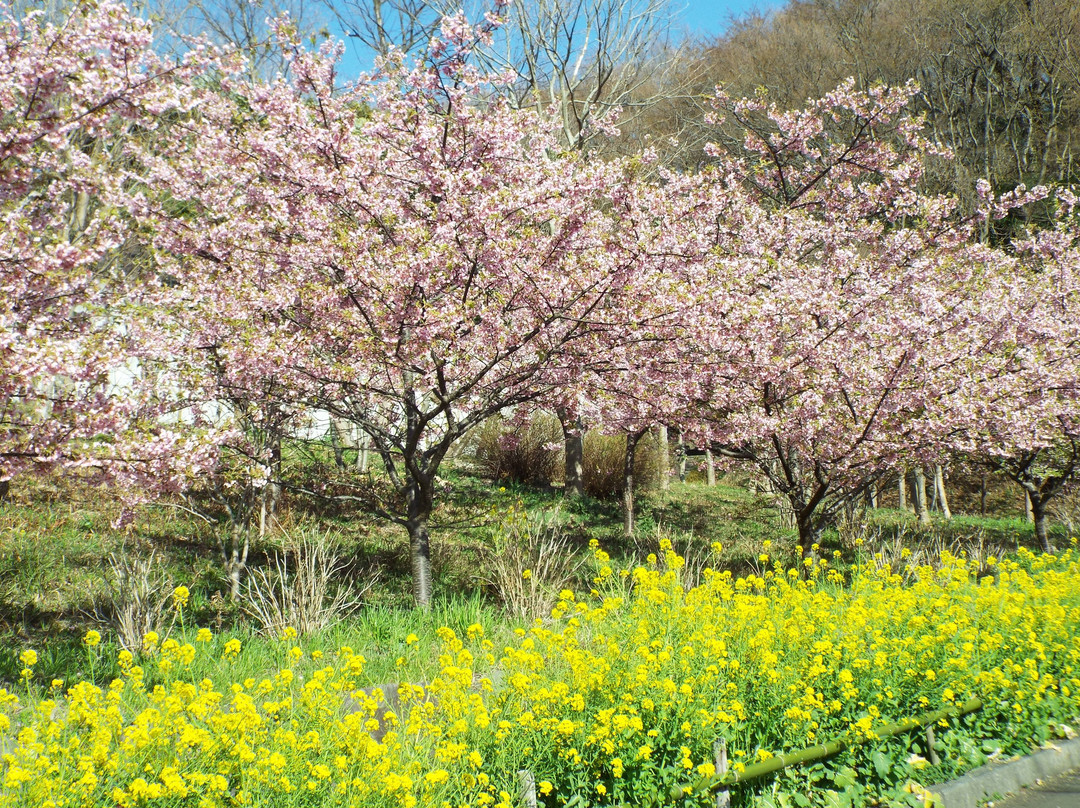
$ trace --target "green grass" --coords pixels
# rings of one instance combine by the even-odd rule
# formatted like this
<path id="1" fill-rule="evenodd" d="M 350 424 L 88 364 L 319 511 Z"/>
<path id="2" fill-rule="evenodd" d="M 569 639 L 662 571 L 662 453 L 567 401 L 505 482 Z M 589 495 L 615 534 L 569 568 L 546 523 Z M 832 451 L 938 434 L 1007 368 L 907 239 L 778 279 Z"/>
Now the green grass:
<path id="1" fill-rule="evenodd" d="M 705 557 L 715 542 L 724 546 L 718 563 L 738 573 L 754 568 L 767 540 L 773 558 L 795 558 L 795 532 L 783 526 L 775 501 L 726 476 L 713 488 L 696 478 L 638 494 L 638 525 L 634 540 L 624 539 L 619 503 L 588 499 L 566 500 L 559 488 L 491 484 L 461 467 L 450 466 L 444 472 L 446 490 L 431 521 L 435 607 L 426 614 L 413 609 L 407 537 L 402 528 L 379 521 L 355 504 L 311 503 L 297 497 L 287 498 L 279 517 L 282 530 L 253 547 L 250 566 L 264 565 L 281 547 L 284 536 L 302 528 L 328 534 L 343 562 L 342 583 L 363 583 L 378 573 L 363 607 L 334 628 L 305 639 L 306 647 L 331 649 L 346 643 L 368 657 L 371 680 L 423 679 L 437 663 L 421 654 L 399 666 L 407 634 L 418 634 L 421 649 L 433 647 L 435 629 L 445 624 L 458 631 L 480 622 L 491 637 L 507 636 L 512 629 L 482 571 L 501 521 L 510 507 L 549 516 L 582 554 L 594 538 L 610 555 L 616 569 L 628 569 L 658 547 L 660 538 L 670 538 L 680 552 Z M 144 508 L 132 529 L 116 530 L 111 526 L 123 506 L 109 490 L 80 482 L 48 480 L 17 480 L 12 498 L 0 504 L 0 644 L 12 653 L 0 653 L 0 682 L 18 678 L 17 650 L 33 646 L 42 657 L 38 669 L 41 680 L 89 676 L 81 640 L 87 629 L 96 628 L 111 642 L 108 628 L 114 596 L 108 559 L 111 554 L 154 549 L 167 578 L 192 590 L 186 622 L 242 639 L 254 674 L 271 663 L 278 642 L 256 635 L 239 608 L 228 599 L 215 532 L 227 528 L 162 503 Z M 1033 527 L 1018 514 L 958 515 L 948 522 L 936 513 L 931 533 L 919 529 L 912 514 L 884 507 L 864 515 L 862 531 L 878 542 L 982 542 L 998 551 L 1033 545 Z M 823 552 L 841 551 L 847 561 L 854 559 L 852 534 L 833 530 L 823 538 Z M 307 457 L 313 473 L 330 474 L 327 457 Z M 1009 491 L 994 490 L 993 503 L 1010 505 Z M 1068 537 L 1056 526 L 1053 539 L 1063 545 Z M 97 679 L 114 675 L 113 669 L 94 670 Z"/>

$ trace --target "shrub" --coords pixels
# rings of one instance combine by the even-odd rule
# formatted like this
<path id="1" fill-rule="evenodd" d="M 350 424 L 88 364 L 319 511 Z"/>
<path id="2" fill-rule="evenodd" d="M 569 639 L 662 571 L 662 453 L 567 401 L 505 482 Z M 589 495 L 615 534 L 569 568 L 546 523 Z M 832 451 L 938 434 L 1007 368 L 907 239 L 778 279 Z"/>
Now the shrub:
<path id="1" fill-rule="evenodd" d="M 332 625 L 359 607 L 362 596 L 374 585 L 374 576 L 370 576 L 360 592 L 335 580 L 345 566 L 331 548 L 330 535 L 302 529 L 286 544 L 286 548 L 275 556 L 271 566 L 253 569 L 246 580 L 242 594 L 242 607 L 245 613 L 254 620 L 262 634 L 278 637 L 290 627 L 300 634 L 315 632 Z"/>
<path id="2" fill-rule="evenodd" d="M 549 484 L 559 475 L 562 456 L 562 431 L 558 418 L 543 414 L 533 414 L 525 422 L 510 421 L 502 417 L 491 418 L 481 427 L 477 440 L 475 459 L 482 474 L 492 480 L 537 485 Z"/>
<path id="3" fill-rule="evenodd" d="M 162 568 L 161 560 L 153 549 L 147 554 L 122 547 L 119 553 L 110 553 L 108 561 L 111 574 L 110 586 L 113 609 L 113 622 L 121 647 L 132 652 L 142 649 L 143 637 L 151 632 L 166 634 L 174 614 L 169 607 L 174 586 Z"/>
<path id="4" fill-rule="evenodd" d="M 596 499 L 609 500 L 621 498 L 625 487 L 624 469 L 623 469 L 626 440 L 624 435 L 606 435 L 593 430 L 585 435 L 583 450 L 583 483 L 586 494 Z M 648 435 L 638 443 L 635 459 L 635 491 L 644 491 L 655 487 L 657 482 L 659 457 L 655 442 Z"/>
<path id="5" fill-rule="evenodd" d="M 512 507 L 495 531 L 493 544 L 486 555 L 484 580 L 493 587 L 509 615 L 518 620 L 541 618 L 550 614 L 560 592 L 572 584 L 585 559 L 575 553 L 572 543 L 562 532 L 558 522 L 559 510 L 533 518 L 523 510 Z"/>

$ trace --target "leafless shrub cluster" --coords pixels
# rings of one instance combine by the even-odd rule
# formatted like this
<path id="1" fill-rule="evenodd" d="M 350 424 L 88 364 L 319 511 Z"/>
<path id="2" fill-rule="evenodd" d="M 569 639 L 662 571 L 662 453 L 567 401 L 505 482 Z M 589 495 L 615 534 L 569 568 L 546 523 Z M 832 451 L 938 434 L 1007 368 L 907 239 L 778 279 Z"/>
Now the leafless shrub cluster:
<path id="1" fill-rule="evenodd" d="M 287 541 L 284 549 L 275 555 L 270 565 L 252 570 L 245 582 L 241 598 L 242 608 L 262 632 L 270 636 L 279 636 L 289 627 L 301 634 L 315 632 L 334 624 L 360 607 L 363 597 L 375 583 L 376 575 L 366 575 L 362 587 L 345 585 L 339 580 L 344 569 L 343 561 L 332 549 L 329 534 L 302 529 Z"/>
<path id="2" fill-rule="evenodd" d="M 886 568 L 906 579 L 912 579 L 921 567 L 940 568 L 944 554 L 965 559 L 976 574 L 987 572 L 991 566 L 987 561 L 991 556 L 999 558 L 1017 548 L 989 540 L 982 529 L 977 529 L 969 536 L 947 537 L 937 530 L 920 530 L 905 526 L 887 529 L 858 519 L 841 522 L 841 542 L 844 546 L 855 549 L 879 570 Z"/>
<path id="3" fill-rule="evenodd" d="M 1080 531 L 1080 487 L 1072 489 L 1052 500 L 1048 507 L 1051 517 L 1065 528 L 1070 537 L 1075 537 Z"/>
<path id="4" fill-rule="evenodd" d="M 683 560 L 677 571 L 683 587 L 686 592 L 703 583 L 705 570 L 718 568 L 719 559 L 713 545 L 693 534 L 670 530 L 658 524 L 653 532 L 635 539 L 635 556 L 640 563 L 647 562 L 649 555 L 655 555 L 660 562 L 665 539 L 670 542 L 672 551 Z"/>
<path id="5" fill-rule="evenodd" d="M 622 435 L 605 435 L 598 432 L 590 432 L 585 435 L 583 450 L 583 481 L 585 492 L 594 499 L 609 500 L 621 498 L 625 488 L 624 464 L 627 439 Z M 634 470 L 635 490 L 647 489 L 655 486 L 658 479 L 659 456 L 655 442 L 643 439 L 638 445 L 635 455 Z"/>
<path id="6" fill-rule="evenodd" d="M 484 581 L 494 588 L 509 615 L 514 619 L 525 620 L 546 616 L 554 606 L 560 592 L 572 583 L 586 560 L 575 552 L 571 541 L 560 529 L 557 510 L 546 517 L 534 518 L 524 514 L 504 521 L 496 532 L 493 546 L 487 552 Z"/>
<path id="7" fill-rule="evenodd" d="M 123 547 L 120 552 L 110 554 L 108 561 L 111 574 L 110 585 L 112 605 L 112 622 L 117 632 L 120 645 L 131 653 L 142 649 L 144 635 L 152 631 L 164 636 L 176 615 L 169 606 L 174 586 L 163 569 L 156 552 L 142 553 L 134 551 L 128 553 Z"/>
<path id="8" fill-rule="evenodd" d="M 536 414 L 523 423 L 511 423 L 500 417 L 490 419 L 481 427 L 477 440 L 475 459 L 482 474 L 493 480 L 533 484 L 548 484 L 560 473 L 562 431 L 558 419 L 550 415 Z"/>

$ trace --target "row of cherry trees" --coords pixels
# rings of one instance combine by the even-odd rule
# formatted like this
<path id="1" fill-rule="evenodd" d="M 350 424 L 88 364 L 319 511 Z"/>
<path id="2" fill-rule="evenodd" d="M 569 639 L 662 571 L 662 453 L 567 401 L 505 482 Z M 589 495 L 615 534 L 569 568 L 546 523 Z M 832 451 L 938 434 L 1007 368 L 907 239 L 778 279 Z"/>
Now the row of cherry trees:
<path id="1" fill-rule="evenodd" d="M 55 464 L 101 469 L 135 498 L 209 489 L 230 514 L 233 531 L 222 547 L 236 591 L 254 524 L 263 524 L 280 481 L 281 439 L 310 411 L 323 410 L 365 432 L 386 470 L 361 487 L 371 507 L 409 532 L 417 602 L 430 600 L 429 520 L 437 494 L 437 474 L 452 445 L 480 422 L 508 408 L 550 407 L 638 438 L 650 424 L 667 423 L 701 446 L 755 465 L 792 504 L 804 549 L 840 507 L 903 462 L 930 462 L 957 451 L 1003 468 L 1030 493 L 1037 518 L 1070 478 L 1077 458 L 1080 236 L 1071 193 L 1054 194 L 1059 225 L 993 248 L 977 242 L 978 220 L 961 218 L 953 200 L 919 191 L 926 162 L 945 159 L 906 111 L 915 87 L 855 93 L 849 85 L 795 113 L 717 93 L 714 113 L 742 124 L 747 138 L 739 154 L 714 149 L 710 166 L 690 175 L 667 173 L 646 153 L 620 160 L 591 159 L 565 148 L 551 125 L 500 100 L 510 76 L 483 75 L 470 66 L 469 53 L 500 21 L 494 13 L 479 27 L 452 16 L 421 63 L 392 58 L 355 86 L 338 86 L 332 47 L 310 53 L 294 40 L 287 19 L 276 26 L 289 70 L 272 82 L 254 81 L 238 58 L 196 42 L 181 63 L 157 58 L 151 31 L 117 4 L 78 5 L 61 23 L 7 15 L 2 24 L 0 156 L 0 479 Z M 996 200 L 983 187 L 984 216 L 1011 216 L 1049 193 L 1041 188 Z"/>

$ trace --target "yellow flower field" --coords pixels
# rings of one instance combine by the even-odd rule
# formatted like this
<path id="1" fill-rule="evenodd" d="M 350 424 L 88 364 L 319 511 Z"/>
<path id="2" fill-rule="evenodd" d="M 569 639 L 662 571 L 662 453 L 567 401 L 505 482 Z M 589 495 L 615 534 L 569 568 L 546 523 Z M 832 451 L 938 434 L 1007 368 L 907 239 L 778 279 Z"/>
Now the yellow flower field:
<path id="1" fill-rule="evenodd" d="M 531 772 L 540 805 L 641 805 L 670 787 L 714 772 L 713 741 L 724 737 L 736 766 L 837 737 L 867 741 L 856 750 L 736 794 L 742 804 L 775 805 L 923 804 L 922 786 L 992 756 L 1020 751 L 1059 730 L 1080 712 L 1080 560 L 1075 547 L 1055 557 L 1027 553 L 973 571 L 963 558 L 945 557 L 940 568 L 909 569 L 904 577 L 865 564 L 841 575 L 823 558 L 800 570 L 775 567 L 744 578 L 706 570 L 702 584 L 686 590 L 681 559 L 667 547 L 656 563 L 619 576 L 598 548 L 596 588 L 590 593 L 563 592 L 551 619 L 522 631 L 512 646 L 496 650 L 477 624 L 462 636 L 441 630 L 440 675 L 425 686 L 400 685 L 395 692 L 363 691 L 365 660 L 345 646 L 335 654 L 307 653 L 290 635 L 282 638 L 278 663 L 264 677 L 222 682 L 197 675 L 201 659 L 230 660 L 242 651 L 238 640 L 201 629 L 173 638 L 148 637 L 142 655 L 121 654 L 122 676 L 105 686 L 36 682 L 34 649 L 23 649 L 24 680 L 14 692 L 0 691 L 0 805 L 5 806 L 510 806 L 519 805 L 519 769 Z M 920 736 L 886 742 L 876 739 L 874 727 L 974 696 L 987 702 L 981 712 L 937 730 L 942 764 L 930 766 Z M 480 657 L 494 666 L 488 679 L 473 674 Z M 97 634 L 86 641 L 88 656 L 102 652 Z"/>

